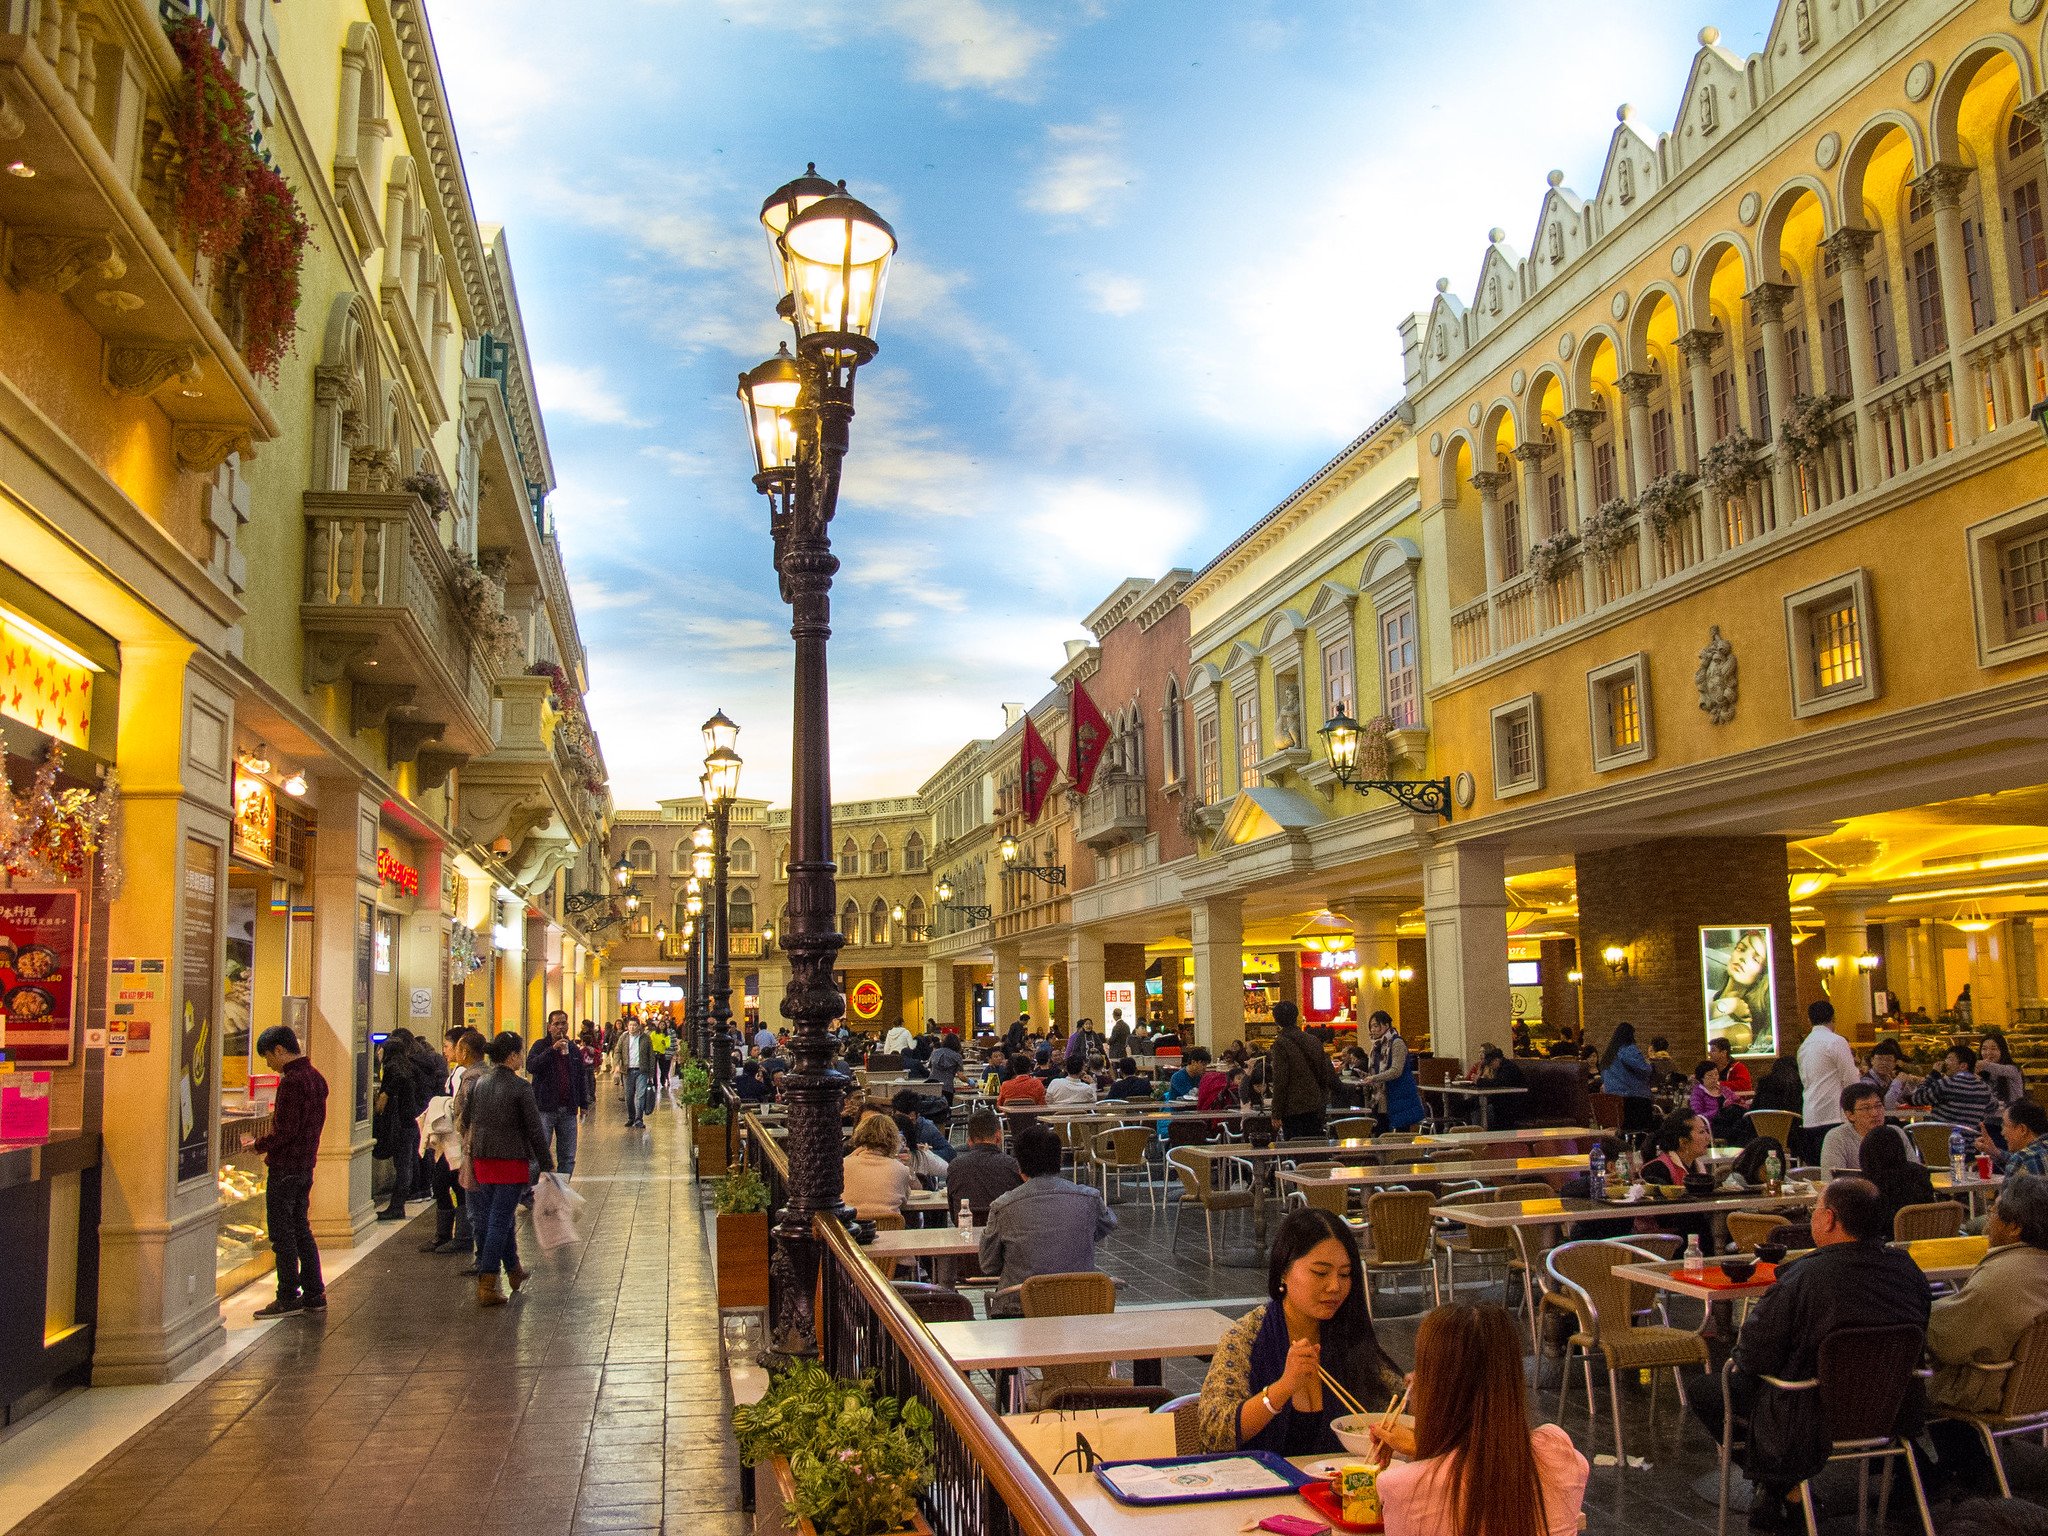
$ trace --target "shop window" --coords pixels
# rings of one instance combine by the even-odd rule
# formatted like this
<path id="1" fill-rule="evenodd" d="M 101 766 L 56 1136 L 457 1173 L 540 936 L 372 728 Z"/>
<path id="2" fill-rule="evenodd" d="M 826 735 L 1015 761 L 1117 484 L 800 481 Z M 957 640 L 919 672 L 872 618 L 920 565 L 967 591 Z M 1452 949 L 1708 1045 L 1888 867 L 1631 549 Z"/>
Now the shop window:
<path id="1" fill-rule="evenodd" d="M 1237 760 L 1240 788 L 1259 786 L 1261 779 L 1256 765 L 1263 756 L 1259 701 L 1256 680 L 1247 680 L 1244 692 L 1235 700 Z"/>
<path id="2" fill-rule="evenodd" d="M 889 873 L 891 856 L 888 842 L 878 834 L 870 843 L 867 855 L 867 873 L 871 875 L 882 875 Z"/>
<path id="3" fill-rule="evenodd" d="M 1803 718 L 1877 697 L 1875 636 L 1868 573 L 1860 569 L 1785 598 L 1793 714 Z"/>
<path id="4" fill-rule="evenodd" d="M 926 867 L 926 859 L 924 842 L 920 834 L 914 830 L 907 835 L 904 847 L 903 868 L 906 873 L 923 873 Z"/>
<path id="5" fill-rule="evenodd" d="M 1596 770 L 1604 771 L 1648 761 L 1652 755 L 1647 655 L 1638 653 L 1588 673 L 1588 695 L 1593 763 Z"/>
<path id="6" fill-rule="evenodd" d="M 1216 805 L 1221 799 L 1220 749 L 1220 719 L 1214 712 L 1198 715 L 1196 723 L 1197 745 L 1198 797 L 1202 805 Z"/>
<path id="7" fill-rule="evenodd" d="M 1385 714 L 1395 728 L 1412 727 L 1419 723 L 1418 707 L 1419 685 L 1415 609 L 1411 600 L 1400 604 L 1379 615 L 1380 651 L 1382 666 L 1382 697 Z"/>
<path id="8" fill-rule="evenodd" d="M 1321 652 L 1324 720 L 1329 720 L 1341 713 L 1351 714 L 1356 699 L 1353 674 L 1353 644 L 1350 636 L 1346 635 L 1325 645 Z"/>
<path id="9" fill-rule="evenodd" d="M 1980 662 L 1987 666 L 2048 651 L 2048 503 L 2035 503 L 1976 525 L 1968 533 Z"/>
<path id="10" fill-rule="evenodd" d="M 1531 694 L 1495 707 L 1491 712 L 1493 770 L 1496 798 L 1505 799 L 1542 790 L 1543 782 L 1542 747 L 1538 696 Z"/>

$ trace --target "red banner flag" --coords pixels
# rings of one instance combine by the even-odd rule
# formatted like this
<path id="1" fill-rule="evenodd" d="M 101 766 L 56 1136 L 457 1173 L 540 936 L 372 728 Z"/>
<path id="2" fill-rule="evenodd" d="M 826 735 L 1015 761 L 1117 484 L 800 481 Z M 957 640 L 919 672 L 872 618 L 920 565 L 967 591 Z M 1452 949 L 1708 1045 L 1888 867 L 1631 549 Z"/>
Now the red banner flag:
<path id="1" fill-rule="evenodd" d="M 1080 681 L 1076 678 L 1072 690 L 1069 774 L 1077 793 L 1087 794 L 1110 738 L 1109 724 Z"/>
<path id="2" fill-rule="evenodd" d="M 1028 823 L 1035 824 L 1051 794 L 1059 768 L 1057 758 L 1027 714 L 1024 724 L 1021 754 L 1021 788 L 1024 812 Z"/>

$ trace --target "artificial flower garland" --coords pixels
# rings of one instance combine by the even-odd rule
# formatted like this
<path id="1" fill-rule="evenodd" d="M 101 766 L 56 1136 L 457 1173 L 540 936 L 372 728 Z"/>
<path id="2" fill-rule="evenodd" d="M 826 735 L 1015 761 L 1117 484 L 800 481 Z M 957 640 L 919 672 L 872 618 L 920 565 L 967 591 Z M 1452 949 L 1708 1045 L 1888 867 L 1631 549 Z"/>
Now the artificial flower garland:
<path id="1" fill-rule="evenodd" d="M 100 891 L 110 901 L 118 896 L 123 879 L 119 831 L 120 798 L 117 772 L 110 771 L 100 789 L 58 788 L 62 748 L 53 740 L 39 763 L 27 792 L 19 794 L 0 781 L 0 875 L 38 882 L 69 882 L 84 877 L 98 855 Z"/>

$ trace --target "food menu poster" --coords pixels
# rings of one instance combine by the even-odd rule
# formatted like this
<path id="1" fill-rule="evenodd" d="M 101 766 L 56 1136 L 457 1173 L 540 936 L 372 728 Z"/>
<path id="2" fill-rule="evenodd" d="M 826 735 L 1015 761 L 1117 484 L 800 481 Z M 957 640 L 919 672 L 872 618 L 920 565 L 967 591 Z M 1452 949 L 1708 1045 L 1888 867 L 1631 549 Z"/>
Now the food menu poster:
<path id="1" fill-rule="evenodd" d="M 22 1065 L 70 1065 L 74 1059 L 75 1006 L 79 995 L 75 971 L 79 931 L 79 893 L 71 889 L 0 891 L 0 1015 L 4 1015 L 4 1045 Z"/>

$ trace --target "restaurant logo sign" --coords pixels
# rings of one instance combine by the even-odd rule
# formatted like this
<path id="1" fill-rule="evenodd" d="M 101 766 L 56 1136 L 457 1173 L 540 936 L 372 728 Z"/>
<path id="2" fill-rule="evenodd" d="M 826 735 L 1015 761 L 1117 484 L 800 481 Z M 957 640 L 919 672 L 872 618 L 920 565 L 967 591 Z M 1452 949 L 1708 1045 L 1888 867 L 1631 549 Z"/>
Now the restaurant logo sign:
<path id="1" fill-rule="evenodd" d="M 884 999 L 883 991 L 879 983 L 871 979 L 863 979 L 854 985 L 850 994 L 850 1006 L 855 1017 L 864 1021 L 876 1019 L 882 1011 Z"/>
<path id="2" fill-rule="evenodd" d="M 419 887 L 419 874 L 416 868 L 403 862 L 390 848 L 380 847 L 377 853 L 376 868 L 380 882 L 394 886 L 402 895 L 413 896 L 417 894 Z"/>
<path id="3" fill-rule="evenodd" d="M 233 851 L 238 856 L 266 867 L 272 864 L 275 857 L 277 824 L 275 794 L 268 782 L 238 769 L 234 777 L 234 796 Z"/>

